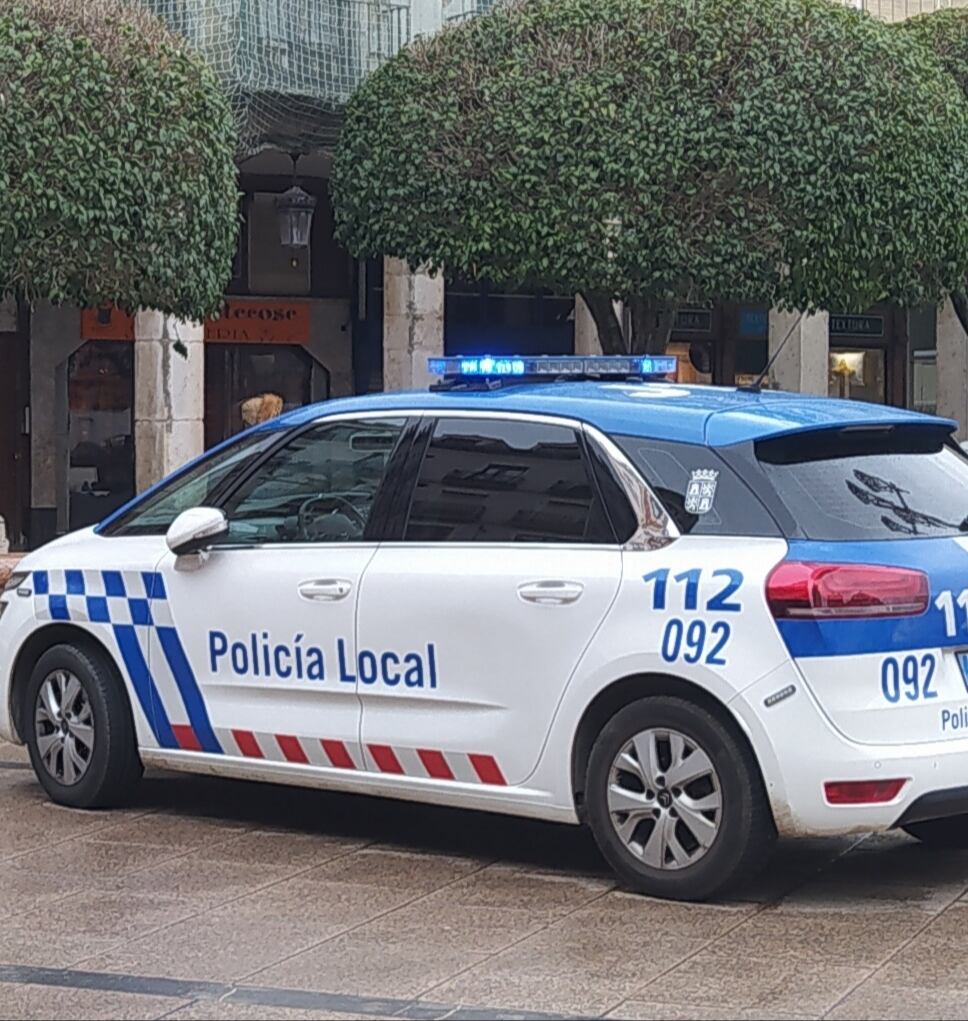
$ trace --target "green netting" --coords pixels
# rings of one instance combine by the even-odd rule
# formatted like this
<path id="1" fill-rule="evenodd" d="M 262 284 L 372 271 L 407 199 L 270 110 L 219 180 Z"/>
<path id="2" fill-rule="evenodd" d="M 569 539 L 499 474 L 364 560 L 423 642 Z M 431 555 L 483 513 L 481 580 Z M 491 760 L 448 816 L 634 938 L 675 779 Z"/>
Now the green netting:
<path id="1" fill-rule="evenodd" d="M 294 152 L 333 148 L 339 130 L 339 112 L 367 72 L 398 51 L 412 36 L 416 22 L 418 32 L 485 13 L 501 0 L 141 0 L 201 51 L 224 80 L 238 115 L 243 153 L 249 154 L 271 144 Z M 842 0 L 891 22 L 944 7 L 968 7 L 968 0 Z"/>
<path id="2" fill-rule="evenodd" d="M 204 54 L 226 85 L 238 116 L 243 154 L 249 154 L 272 144 L 293 152 L 332 148 L 338 132 L 339 112 L 366 73 L 399 50 L 411 37 L 411 0 L 141 0 Z"/>
<path id="3" fill-rule="evenodd" d="M 890 22 L 898 21 L 925 13 L 930 13 L 940 9 L 968 7 L 968 0 L 846 0 L 848 5 L 862 8 L 877 17 Z"/>

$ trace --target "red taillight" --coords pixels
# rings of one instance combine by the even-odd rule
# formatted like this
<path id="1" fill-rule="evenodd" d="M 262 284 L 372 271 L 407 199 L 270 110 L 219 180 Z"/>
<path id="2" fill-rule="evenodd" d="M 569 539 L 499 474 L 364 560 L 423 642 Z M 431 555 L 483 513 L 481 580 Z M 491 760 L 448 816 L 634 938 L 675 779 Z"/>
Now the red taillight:
<path id="1" fill-rule="evenodd" d="M 900 779 L 854 781 L 841 781 L 825 782 L 824 789 L 826 800 L 830 805 L 851 805 L 887 803 L 897 797 L 907 780 L 901 777 Z"/>
<path id="2" fill-rule="evenodd" d="M 849 618 L 917 615 L 927 610 L 930 592 L 927 576 L 922 572 L 913 569 L 855 564 L 828 564 L 792 561 L 783 561 L 773 570 L 767 581 L 766 594 L 773 616 L 777 618 Z"/>

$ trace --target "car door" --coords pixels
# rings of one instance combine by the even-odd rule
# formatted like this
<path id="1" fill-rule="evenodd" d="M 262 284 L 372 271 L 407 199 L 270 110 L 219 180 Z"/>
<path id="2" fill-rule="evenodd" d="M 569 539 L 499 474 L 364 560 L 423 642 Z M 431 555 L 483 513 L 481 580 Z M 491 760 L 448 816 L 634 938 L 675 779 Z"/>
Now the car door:
<path id="1" fill-rule="evenodd" d="M 581 428 L 574 423 L 531 416 L 456 414 L 425 423 L 427 435 L 400 541 L 382 543 L 366 570 L 359 602 L 358 688 L 362 702 L 362 739 L 368 768 L 385 774 L 476 784 L 522 784 L 534 769 L 558 701 L 591 638 L 607 614 L 620 582 L 622 556 L 585 453 Z"/>
<path id="2" fill-rule="evenodd" d="M 152 605 L 155 622 L 150 665 L 164 701 L 185 708 L 175 731 L 181 748 L 251 759 L 333 769 L 355 769 L 363 766 L 359 745 L 360 708 L 354 672 L 345 665 L 356 662 L 355 616 L 360 580 L 377 546 L 373 533 L 375 510 L 387 470 L 404 432 L 405 420 L 397 416 L 324 418 L 302 430 L 272 452 L 221 501 L 230 526 L 226 539 L 202 556 L 165 556 L 158 568 L 160 588 Z"/>

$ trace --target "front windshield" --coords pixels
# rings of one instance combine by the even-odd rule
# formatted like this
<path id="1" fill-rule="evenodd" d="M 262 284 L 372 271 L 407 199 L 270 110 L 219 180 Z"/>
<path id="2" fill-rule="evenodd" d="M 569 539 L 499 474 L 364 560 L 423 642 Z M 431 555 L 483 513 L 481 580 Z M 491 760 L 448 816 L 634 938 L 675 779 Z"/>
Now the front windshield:
<path id="1" fill-rule="evenodd" d="M 281 434 L 275 430 L 260 431 L 245 434 L 235 441 L 217 449 L 184 472 L 172 478 L 124 512 L 103 529 L 102 534 L 108 536 L 164 535 L 175 518 L 184 511 L 193 507 L 209 505 L 217 491 L 226 487 L 243 473 L 256 457 L 279 439 Z"/>

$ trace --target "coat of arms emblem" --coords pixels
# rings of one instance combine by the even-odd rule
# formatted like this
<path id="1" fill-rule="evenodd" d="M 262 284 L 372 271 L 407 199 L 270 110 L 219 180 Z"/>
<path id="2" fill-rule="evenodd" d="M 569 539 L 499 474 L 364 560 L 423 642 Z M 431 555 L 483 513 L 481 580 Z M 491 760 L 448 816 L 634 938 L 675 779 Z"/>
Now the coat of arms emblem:
<path id="1" fill-rule="evenodd" d="M 692 471 L 685 495 L 684 509 L 687 513 L 697 515 L 704 515 L 712 509 L 718 482 L 719 471 L 714 469 L 699 469 Z"/>

